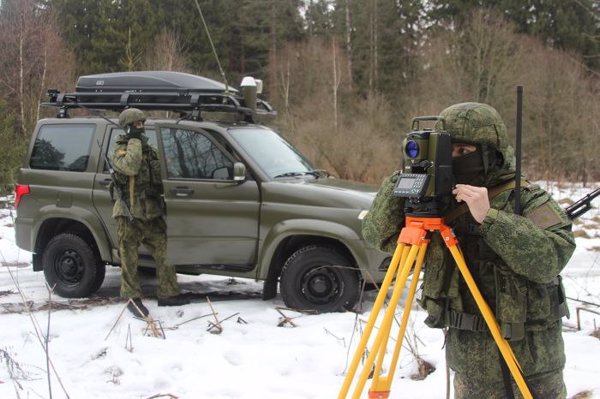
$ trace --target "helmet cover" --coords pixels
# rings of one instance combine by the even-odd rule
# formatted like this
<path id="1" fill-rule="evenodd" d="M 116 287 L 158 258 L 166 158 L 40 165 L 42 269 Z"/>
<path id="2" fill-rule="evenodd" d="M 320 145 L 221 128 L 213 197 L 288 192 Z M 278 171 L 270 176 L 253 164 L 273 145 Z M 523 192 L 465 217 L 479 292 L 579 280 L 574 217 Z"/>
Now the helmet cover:
<path id="1" fill-rule="evenodd" d="M 125 128 L 135 122 L 140 121 L 145 121 L 146 117 L 144 113 L 140 109 L 134 108 L 129 108 L 121 112 L 119 116 L 119 127 Z"/>

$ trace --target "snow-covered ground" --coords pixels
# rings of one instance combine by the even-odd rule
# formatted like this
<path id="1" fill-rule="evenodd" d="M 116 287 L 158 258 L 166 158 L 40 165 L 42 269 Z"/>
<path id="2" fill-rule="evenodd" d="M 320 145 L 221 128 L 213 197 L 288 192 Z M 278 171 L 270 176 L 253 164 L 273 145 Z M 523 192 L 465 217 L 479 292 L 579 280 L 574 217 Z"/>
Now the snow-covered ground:
<path id="1" fill-rule="evenodd" d="M 11 211 L 5 208 L 0 216 L 0 398 L 172 398 L 253 399 L 336 398 L 342 384 L 347 366 L 355 351 L 359 337 L 356 313 L 309 315 L 283 310 L 296 326 L 285 323 L 281 328 L 282 316 L 276 308 L 284 306 L 279 296 L 269 301 L 260 300 L 262 284 L 249 280 L 204 276 L 196 277 L 178 275 L 182 291 L 207 294 L 220 320 L 231 317 L 223 322 L 221 334 L 214 334 L 207 330 L 214 321 L 208 301 L 200 295 L 189 305 L 178 308 L 158 308 L 153 298 L 145 301 L 155 319 L 160 321 L 166 339 L 157 338 L 148 334 L 146 323 L 123 312 L 126 303 L 115 301 L 77 301 L 72 303 L 60 297 L 52 297 L 52 307 L 63 305 L 64 309 L 50 312 L 43 310 L 49 296 L 42 273 L 34 273 L 30 265 L 31 255 L 15 247 Z M 588 397 L 600 397 L 600 339 L 590 334 L 600 329 L 600 307 L 570 299 L 571 318 L 565 321 L 564 335 L 567 355 L 565 378 L 570 398 L 583 391 L 589 391 Z M 416 381 L 409 377 L 416 372 L 416 360 L 407 348 L 403 348 L 390 398 L 445 398 L 446 382 L 442 331 L 427 328 L 423 323 L 424 313 L 415 308 L 411 313 L 408 333 L 420 356 L 437 369 L 424 380 Z M 563 273 L 568 297 L 600 305 L 600 213 L 597 206 L 576 223 L 577 250 Z M 585 188 L 543 183 L 565 207 L 568 199 L 578 199 L 592 190 Z M 109 267 L 105 281 L 98 295 L 115 299 L 119 288 L 119 268 Z M 41 339 L 49 330 L 49 354 L 53 367 L 51 384 L 48 383 L 46 358 Z M 144 276 L 144 289 L 150 296 L 154 294 L 155 279 Z M 31 301 L 36 311 L 29 314 L 23 310 L 22 301 Z M 364 307 L 369 310 L 374 298 L 373 292 L 367 295 Z M 357 318 L 366 321 L 369 315 L 366 311 Z M 579 318 L 581 331 L 575 330 Z"/>

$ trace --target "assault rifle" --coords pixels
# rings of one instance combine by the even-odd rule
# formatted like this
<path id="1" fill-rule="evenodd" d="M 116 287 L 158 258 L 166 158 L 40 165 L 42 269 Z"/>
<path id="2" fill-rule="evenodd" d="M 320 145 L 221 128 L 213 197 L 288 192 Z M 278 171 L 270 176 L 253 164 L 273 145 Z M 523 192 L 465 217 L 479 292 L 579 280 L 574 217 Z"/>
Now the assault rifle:
<path id="1" fill-rule="evenodd" d="M 130 222 L 132 222 L 134 218 L 130 210 L 123 192 L 120 186 L 117 181 L 116 175 L 111 163 L 107 155 L 103 152 L 104 159 L 108 169 L 112 182 L 112 189 L 116 192 L 118 199 L 122 201 L 125 211 L 127 217 Z"/>
<path id="2" fill-rule="evenodd" d="M 567 207 L 565 211 L 568 217 L 573 220 L 585 213 L 591 209 L 591 201 L 597 197 L 600 193 L 600 187 L 589 194 L 575 202 L 575 203 Z"/>

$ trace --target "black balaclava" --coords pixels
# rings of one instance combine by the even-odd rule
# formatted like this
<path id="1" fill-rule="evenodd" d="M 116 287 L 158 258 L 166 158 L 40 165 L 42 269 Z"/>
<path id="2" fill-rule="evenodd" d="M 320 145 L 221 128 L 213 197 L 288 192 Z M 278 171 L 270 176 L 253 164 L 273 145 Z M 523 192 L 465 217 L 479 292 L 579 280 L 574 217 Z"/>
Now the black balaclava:
<path id="1" fill-rule="evenodd" d="M 467 184 L 476 186 L 480 186 L 484 185 L 485 179 L 485 170 L 483 161 L 482 152 L 477 145 L 477 150 L 471 153 L 460 156 L 452 159 L 452 169 L 456 184 Z"/>

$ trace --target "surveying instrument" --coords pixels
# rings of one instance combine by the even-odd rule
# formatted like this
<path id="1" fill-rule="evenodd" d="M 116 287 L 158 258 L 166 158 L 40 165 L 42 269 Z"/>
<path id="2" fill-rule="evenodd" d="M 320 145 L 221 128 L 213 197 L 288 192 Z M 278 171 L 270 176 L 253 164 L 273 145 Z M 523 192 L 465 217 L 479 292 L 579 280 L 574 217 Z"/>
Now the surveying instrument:
<path id="1" fill-rule="evenodd" d="M 405 225 L 401 230 L 391 262 L 375 301 L 363 334 L 337 399 L 343 399 L 347 396 L 377 320 L 389 290 L 393 285 L 391 298 L 383 314 L 381 324 L 354 388 L 353 399 L 359 398 L 372 372 L 372 382 L 367 396 L 372 399 L 385 399 L 389 396 L 406 328 L 431 234 L 438 232 L 449 250 L 480 311 L 499 350 L 523 397 L 527 399 L 533 398 L 527 386 L 520 366 L 511 348 L 502 335 L 499 325 L 491 309 L 483 297 L 467 266 L 456 237 L 441 215 L 451 199 L 453 183 L 452 166 L 452 145 L 449 134 L 445 130 L 443 118 L 435 116 L 426 116 L 413 119 L 412 129 L 403 142 L 404 158 L 403 169 L 399 176 L 392 195 L 405 199 Z M 414 267 L 413 277 L 407 295 L 398 335 L 387 375 L 382 375 L 383 363 L 396 308 L 410 273 Z M 443 130 L 439 132 L 430 129 L 418 129 L 421 121 L 439 121 Z"/>

